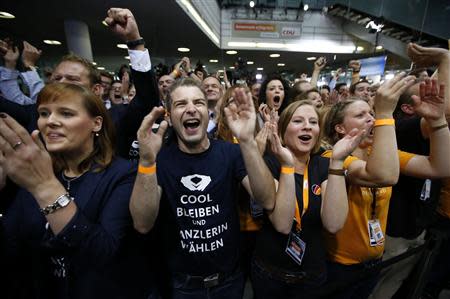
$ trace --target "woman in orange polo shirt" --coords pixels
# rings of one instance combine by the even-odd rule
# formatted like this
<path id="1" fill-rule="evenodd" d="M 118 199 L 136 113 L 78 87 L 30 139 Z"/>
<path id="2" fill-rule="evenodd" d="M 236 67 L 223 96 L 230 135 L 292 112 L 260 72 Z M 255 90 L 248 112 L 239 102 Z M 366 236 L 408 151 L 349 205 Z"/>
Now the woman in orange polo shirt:
<path id="1" fill-rule="evenodd" d="M 392 112 L 400 94 L 413 83 L 410 78 L 401 74 L 379 87 L 375 100 L 376 120 L 371 114 L 371 107 L 361 99 L 348 100 L 335 104 L 328 113 L 325 122 L 325 138 L 333 145 L 340 136 L 355 128 L 373 127 L 373 133 L 368 136 L 344 163 L 344 167 L 347 171 L 349 210 L 348 216 L 343 228 L 335 234 L 325 233 L 328 253 L 329 288 L 333 294 L 328 298 L 367 298 L 378 280 L 378 270 L 368 270 L 380 261 L 384 250 L 384 236 L 392 184 L 396 183 L 399 171 L 405 175 L 428 178 L 438 178 L 450 175 L 450 159 L 447 152 L 450 147 L 450 136 L 444 114 L 444 86 L 441 86 L 439 92 L 435 81 L 428 80 L 420 86 L 420 97 L 415 98 L 415 112 L 424 118 L 429 127 L 431 148 L 429 157 L 397 151 L 396 146 L 394 122 L 392 118 Z M 390 169 L 384 176 L 375 176 L 366 170 L 372 169 Z M 381 138 L 385 141 L 380 143 Z"/>

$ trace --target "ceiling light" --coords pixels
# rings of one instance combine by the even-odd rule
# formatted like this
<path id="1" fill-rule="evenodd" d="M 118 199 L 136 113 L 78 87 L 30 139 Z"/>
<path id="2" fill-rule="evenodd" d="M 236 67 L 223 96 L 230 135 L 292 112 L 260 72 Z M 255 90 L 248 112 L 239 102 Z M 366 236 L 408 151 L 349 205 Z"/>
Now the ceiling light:
<path id="1" fill-rule="evenodd" d="M 382 50 L 383 48 L 383 46 L 379 45 L 377 46 L 376 47 L 377 50 Z"/>
<path id="2" fill-rule="evenodd" d="M 61 45 L 61 42 L 56 40 L 45 40 L 43 41 L 45 44 L 54 45 Z"/>
<path id="3" fill-rule="evenodd" d="M 233 50 L 230 50 L 226 51 L 226 54 L 230 55 L 234 55 L 237 54 L 237 51 Z"/>
<path id="4" fill-rule="evenodd" d="M 262 74 L 256 74 L 255 77 L 256 80 L 261 80 L 262 78 Z"/>
<path id="5" fill-rule="evenodd" d="M 110 71 L 109 74 L 113 75 L 116 74 L 112 71 Z"/>
<path id="6" fill-rule="evenodd" d="M 177 0 L 178 4 L 183 6 L 187 10 L 197 23 L 204 31 L 210 38 L 214 42 L 218 45 L 219 45 L 220 41 L 216 34 L 210 28 L 192 5 L 189 0 Z"/>
<path id="7" fill-rule="evenodd" d="M 327 40 L 304 40 L 294 43 L 286 44 L 286 48 L 290 51 L 302 52 L 325 53 L 329 53 L 331 48 L 333 53 L 354 53 L 355 49 L 355 45 L 350 42 L 343 44 L 343 43 Z"/>
<path id="8" fill-rule="evenodd" d="M 286 44 L 280 43 L 257 43 L 256 46 L 258 48 L 275 48 L 279 49 L 287 47 L 286 46 Z"/>
<path id="9" fill-rule="evenodd" d="M 249 5 L 252 9 L 255 5 L 255 2 L 254 1 L 250 1 L 249 4 Z"/>
<path id="10" fill-rule="evenodd" d="M 363 51 L 364 49 L 365 48 L 361 46 L 357 46 L 356 51 Z"/>
<path id="11" fill-rule="evenodd" d="M 247 61 L 247 65 L 252 65 L 255 63 L 252 61 Z"/>
<path id="12" fill-rule="evenodd" d="M 253 48 L 257 46 L 257 43 L 253 42 L 228 42 L 228 46 L 231 47 L 253 47 Z"/>
<path id="13" fill-rule="evenodd" d="M 230 66 L 229 69 L 235 69 L 235 67 L 234 66 Z"/>
<path id="14" fill-rule="evenodd" d="M 280 54 L 270 54 L 269 56 L 272 58 L 276 58 L 280 57 Z"/>
<path id="15" fill-rule="evenodd" d="M 209 62 L 214 63 L 218 63 L 218 60 L 214 59 L 210 59 Z"/>
<path id="16" fill-rule="evenodd" d="M 109 27 L 109 26 L 105 20 L 103 20 L 102 23 L 103 25 Z"/>
<path id="17" fill-rule="evenodd" d="M 260 71 L 264 70 L 264 68 L 260 67 L 258 67 L 257 70 Z"/>
<path id="18" fill-rule="evenodd" d="M 125 44 L 117 44 L 117 47 L 123 49 L 128 49 L 127 45 Z"/>
<path id="19" fill-rule="evenodd" d="M 312 60 L 316 60 L 316 57 L 307 57 L 306 59 L 310 61 Z"/>
<path id="20" fill-rule="evenodd" d="M 92 65 L 96 66 L 98 64 L 96 62 L 92 62 Z"/>
<path id="21" fill-rule="evenodd" d="M 333 58 L 333 60 L 336 60 L 337 56 L 338 55 L 334 55 Z"/>
<path id="22" fill-rule="evenodd" d="M 130 56 L 124 56 L 125 59 L 130 60 Z"/>
<path id="23" fill-rule="evenodd" d="M 7 12 L 0 11 L 0 18 L 11 19 L 15 18 L 15 16 Z"/>
<path id="24" fill-rule="evenodd" d="M 190 49 L 185 47 L 181 47 L 177 49 L 179 52 L 190 52 Z"/>
<path id="25" fill-rule="evenodd" d="M 309 5 L 307 4 L 306 3 L 303 7 L 303 10 L 306 11 L 309 9 Z"/>
<path id="26" fill-rule="evenodd" d="M 285 64 L 283 63 L 278 63 L 277 66 L 285 66 Z"/>
<path id="27" fill-rule="evenodd" d="M 100 66 L 96 68 L 99 70 L 105 70 L 105 67 L 102 67 Z"/>

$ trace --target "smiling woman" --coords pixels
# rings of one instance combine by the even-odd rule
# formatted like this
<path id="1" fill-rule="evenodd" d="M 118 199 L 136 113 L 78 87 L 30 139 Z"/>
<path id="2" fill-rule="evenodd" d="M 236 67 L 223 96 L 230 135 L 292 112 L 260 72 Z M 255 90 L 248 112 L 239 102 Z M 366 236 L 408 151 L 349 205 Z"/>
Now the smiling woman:
<path id="1" fill-rule="evenodd" d="M 34 131 L 31 136 L 10 116 L 1 113 L 0 124 L 0 166 L 15 183 L 22 187 L 4 217 L 3 226 L 6 247 L 5 252 L 12 276 L 17 273 L 35 273 L 26 279 L 14 279 L 11 285 L 15 291 L 19 290 L 30 298 L 36 298 L 35 290 L 47 298 L 84 298 L 118 298 L 122 292 L 135 292 L 136 285 L 129 288 L 123 283 L 112 282 L 113 277 L 129 271 L 117 265 L 128 264 L 120 260 L 129 258 L 122 251 L 125 245 L 124 239 L 131 225 L 128 206 L 136 169 L 128 162 L 114 157 L 112 144 L 114 140 L 111 121 L 101 100 L 84 87 L 65 83 L 54 83 L 46 86 L 40 94 L 37 103 L 39 115 L 38 123 L 39 131 Z M 40 141 L 39 132 L 45 144 Z"/>

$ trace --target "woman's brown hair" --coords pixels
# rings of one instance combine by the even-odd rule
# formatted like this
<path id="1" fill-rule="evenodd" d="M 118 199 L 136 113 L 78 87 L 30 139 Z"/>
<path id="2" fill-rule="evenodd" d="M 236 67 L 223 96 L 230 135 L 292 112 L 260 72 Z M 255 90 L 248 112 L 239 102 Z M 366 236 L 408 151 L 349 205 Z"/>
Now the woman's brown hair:
<path id="1" fill-rule="evenodd" d="M 53 83 L 45 86 L 38 95 L 37 108 L 42 104 L 56 102 L 69 99 L 72 97 L 80 97 L 85 108 L 90 117 L 95 117 L 100 116 L 103 120 L 101 129 L 97 132 L 98 136 L 94 135 L 94 143 L 93 150 L 88 157 L 78 165 L 78 169 L 81 173 L 87 170 L 94 164 L 96 164 L 96 172 L 105 169 L 111 162 L 114 156 L 114 151 L 115 133 L 112 121 L 106 109 L 102 100 L 85 87 L 78 85 L 66 83 Z M 67 164 L 64 155 L 59 153 L 51 153 L 55 172 L 57 172 L 67 168 Z"/>
<path id="2" fill-rule="evenodd" d="M 293 115 L 298 108 L 305 105 L 307 105 L 312 106 L 318 117 L 319 123 L 320 124 L 321 115 L 317 109 L 314 105 L 310 100 L 303 100 L 301 101 L 297 101 L 292 103 L 285 108 L 281 114 L 280 117 L 278 124 L 278 134 L 283 145 L 284 145 L 284 136 L 287 128 L 291 120 Z M 320 134 L 319 137 L 312 151 L 312 153 L 313 153 L 317 152 L 320 148 Z"/>

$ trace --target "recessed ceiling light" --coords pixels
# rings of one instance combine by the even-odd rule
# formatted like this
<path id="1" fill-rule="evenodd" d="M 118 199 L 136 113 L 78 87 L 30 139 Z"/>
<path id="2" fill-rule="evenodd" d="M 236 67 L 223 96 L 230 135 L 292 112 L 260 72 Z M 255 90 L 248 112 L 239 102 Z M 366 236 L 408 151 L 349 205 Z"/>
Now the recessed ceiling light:
<path id="1" fill-rule="evenodd" d="M 249 4 L 249 5 L 252 9 L 255 5 L 255 2 L 254 1 L 250 1 Z"/>
<path id="2" fill-rule="evenodd" d="M 276 58 L 280 57 L 280 54 L 277 54 L 276 53 L 268 55 L 272 58 Z"/>
<path id="3" fill-rule="evenodd" d="M 337 56 L 338 55 L 334 55 L 333 60 L 336 60 Z"/>
<path id="4" fill-rule="evenodd" d="M 257 70 L 260 71 L 264 70 L 264 68 L 260 67 L 258 67 Z"/>
<path id="5" fill-rule="evenodd" d="M 365 48 L 361 46 L 357 46 L 356 50 L 359 51 L 363 51 L 364 49 Z"/>
<path id="6" fill-rule="evenodd" d="M 181 47 L 177 49 L 179 52 L 189 52 L 190 50 L 190 49 L 185 47 Z"/>
<path id="7" fill-rule="evenodd" d="M 229 69 L 235 69 L 235 67 L 234 66 L 230 66 Z"/>
<path id="8" fill-rule="evenodd" d="M 96 68 L 99 70 L 105 70 L 105 67 L 102 67 L 100 66 Z"/>
<path id="9" fill-rule="evenodd" d="M 102 23 L 103 25 L 109 27 L 109 26 L 105 20 L 103 20 Z"/>
<path id="10" fill-rule="evenodd" d="M 226 54 L 230 55 L 234 55 L 237 54 L 237 51 L 233 50 L 230 50 L 226 51 Z"/>
<path id="11" fill-rule="evenodd" d="M 61 45 L 61 42 L 56 40 L 45 40 L 43 41 L 45 44 L 54 45 Z"/>
<path id="12" fill-rule="evenodd" d="M 375 47 L 377 48 L 375 49 L 379 50 L 383 49 L 383 46 L 380 45 Z"/>
<path id="13" fill-rule="evenodd" d="M 218 60 L 214 59 L 210 59 L 209 62 L 214 63 L 218 63 Z"/>
<path id="14" fill-rule="evenodd" d="M 278 63 L 277 66 L 285 66 L 285 64 L 283 63 Z"/>
<path id="15" fill-rule="evenodd" d="M 98 64 L 96 62 L 92 62 L 92 65 L 96 66 Z"/>
<path id="16" fill-rule="evenodd" d="M 306 59 L 310 61 L 312 60 L 316 60 L 316 57 L 307 57 Z"/>
<path id="17" fill-rule="evenodd" d="M 130 60 L 130 56 L 125 56 L 124 58 L 128 60 Z"/>
<path id="18" fill-rule="evenodd" d="M 307 4 L 305 4 L 303 8 L 304 11 L 307 11 L 309 9 L 309 5 Z"/>
<path id="19" fill-rule="evenodd" d="M 7 12 L 0 11 L 0 18 L 11 19 L 15 18 L 15 16 Z"/>
<path id="20" fill-rule="evenodd" d="M 255 76 L 256 80 L 261 80 L 262 78 L 262 74 L 256 74 Z"/>
<path id="21" fill-rule="evenodd" d="M 252 61 L 247 61 L 248 66 L 249 65 L 253 65 L 255 63 Z"/>
<path id="22" fill-rule="evenodd" d="M 128 49 L 127 45 L 125 44 L 117 44 L 117 47 L 123 49 Z"/>

